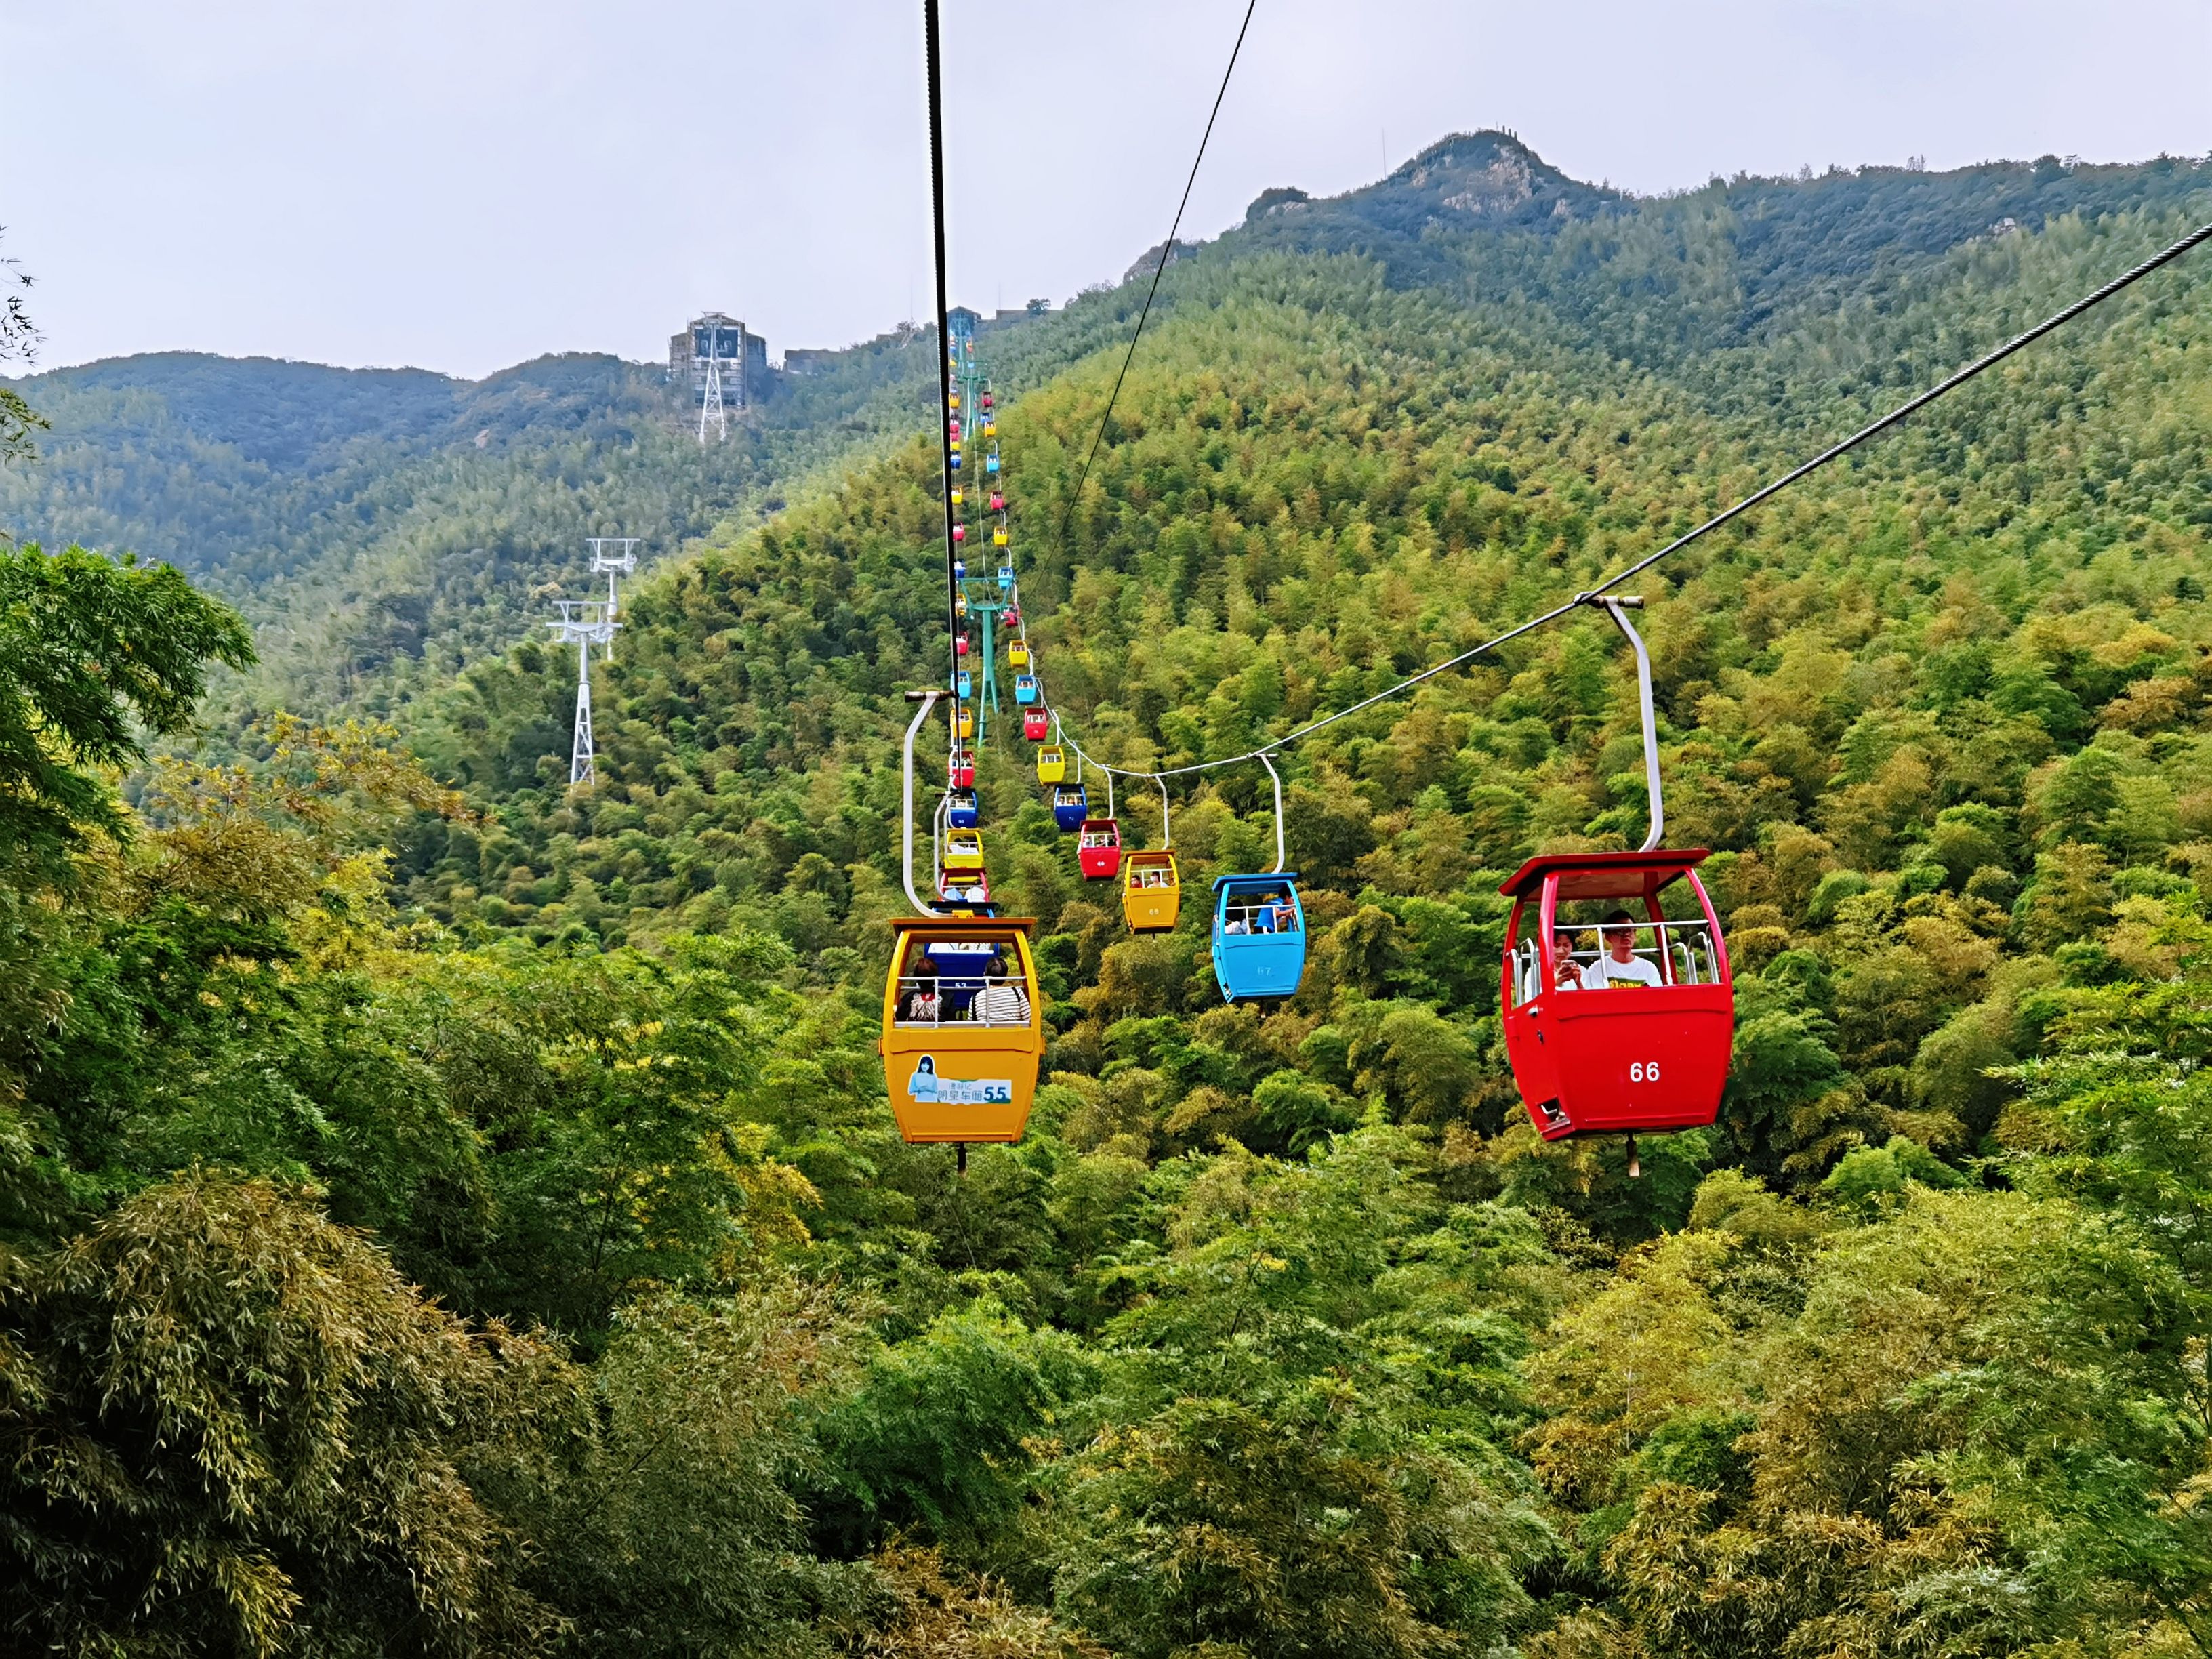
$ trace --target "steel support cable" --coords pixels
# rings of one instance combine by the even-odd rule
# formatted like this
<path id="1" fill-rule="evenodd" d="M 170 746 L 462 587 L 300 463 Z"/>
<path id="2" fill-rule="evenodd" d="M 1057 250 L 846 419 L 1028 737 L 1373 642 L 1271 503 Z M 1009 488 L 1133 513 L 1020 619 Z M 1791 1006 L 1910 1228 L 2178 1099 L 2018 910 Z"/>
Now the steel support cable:
<path id="1" fill-rule="evenodd" d="M 1167 264 L 1171 260 L 1180 222 L 1184 212 L 1257 2 L 1249 0 L 1182 193 L 1131 341 L 1085 460 L 1063 517 L 1058 538 L 1064 546 L 1084 487 L 1142 333 Z"/>
<path id="2" fill-rule="evenodd" d="M 943 488 L 948 632 L 949 690 L 957 690 L 958 668 L 959 587 L 956 571 L 955 512 L 952 498 L 953 475 L 950 423 L 951 390 L 946 239 L 946 203 L 944 180 L 939 0 L 924 0 L 927 94 L 940 390 L 938 408 Z M 957 717 L 953 722 L 952 745 L 956 750 L 959 743 Z"/>
<path id="3" fill-rule="evenodd" d="M 1261 746 L 1233 757 L 1160 769 L 1113 768 L 1087 755 L 1062 726 L 1061 740 L 1097 770 L 1155 780 L 1244 764 L 1277 752 L 1338 722 L 1389 700 L 1577 611 L 1936 400 L 2014 354 L 2212 238 L 2212 223 L 2207 223 L 2007 342 L 1680 536 L 1571 599 L 1466 651 L 1436 664 L 1345 708 L 1310 723 Z"/>

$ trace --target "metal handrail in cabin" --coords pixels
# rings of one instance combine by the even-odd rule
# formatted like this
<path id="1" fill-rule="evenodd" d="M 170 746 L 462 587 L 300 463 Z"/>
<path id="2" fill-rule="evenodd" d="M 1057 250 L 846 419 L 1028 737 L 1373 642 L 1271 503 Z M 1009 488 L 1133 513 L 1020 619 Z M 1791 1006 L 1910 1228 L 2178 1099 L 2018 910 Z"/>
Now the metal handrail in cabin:
<path id="1" fill-rule="evenodd" d="M 1027 979 L 1022 975 L 901 975 L 893 1023 L 900 1027 L 916 1028 L 981 1026 L 993 1029 L 1029 1029 L 1036 1025 L 1036 1001 L 1029 996 Z M 1016 992 L 1025 1012 L 1018 1018 L 980 1018 L 976 1007 L 991 989 L 1009 987 Z M 911 1012 L 916 993 L 933 995 L 936 1000 L 933 1017 L 915 1017 Z"/>
<path id="2" fill-rule="evenodd" d="M 1714 985 L 1723 983 L 1718 955 L 1714 944 L 1711 922 L 1701 917 L 1652 922 L 1645 918 L 1632 924 L 1638 934 L 1659 933 L 1659 943 L 1632 947 L 1632 957 L 1657 967 L 1663 985 Z M 1538 940 L 1528 937 L 1516 945 L 1514 979 L 1516 1004 L 1531 1000 L 1545 988 L 1539 982 L 1541 971 Z M 1595 963 L 1608 954 L 1604 949 L 1573 949 L 1565 957 L 1578 963 Z M 1559 929 L 1572 936 L 1604 931 L 1602 923 L 1568 924 Z"/>
<path id="3" fill-rule="evenodd" d="M 1301 931 L 1297 908 L 1286 899 L 1277 902 L 1227 905 L 1222 908 L 1221 917 L 1225 933 L 1294 933 Z"/>

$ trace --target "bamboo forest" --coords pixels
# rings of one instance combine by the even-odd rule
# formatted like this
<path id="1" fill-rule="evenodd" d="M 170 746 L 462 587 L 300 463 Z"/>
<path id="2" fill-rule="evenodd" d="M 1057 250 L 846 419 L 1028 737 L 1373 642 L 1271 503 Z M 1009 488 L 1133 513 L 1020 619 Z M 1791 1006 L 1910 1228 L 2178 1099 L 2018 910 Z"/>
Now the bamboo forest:
<path id="1" fill-rule="evenodd" d="M 2170 1659 L 2212 1644 L 2212 249 L 2185 253 L 1615 587 L 1599 585 L 2212 220 L 2203 161 L 1841 167 L 1646 196 L 1574 180 L 1509 133 L 1448 137 L 1347 195 L 1271 190 L 1218 237 L 1170 242 L 1063 307 L 973 322 L 953 313 L 754 386 L 720 432 L 691 385 L 611 356 L 548 356 L 482 381 L 178 353 L 21 373 L 0 385 L 0 1648 L 72 1656 L 497 1655 L 1727 1659 Z M 0 349 L 27 343 L 46 286 L 13 288 Z"/>

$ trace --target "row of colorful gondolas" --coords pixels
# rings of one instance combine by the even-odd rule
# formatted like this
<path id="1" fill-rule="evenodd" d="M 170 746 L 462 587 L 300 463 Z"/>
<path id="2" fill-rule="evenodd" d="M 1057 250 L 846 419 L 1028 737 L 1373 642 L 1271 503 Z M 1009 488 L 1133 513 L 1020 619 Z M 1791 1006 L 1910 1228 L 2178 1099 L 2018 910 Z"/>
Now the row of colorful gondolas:
<path id="1" fill-rule="evenodd" d="M 1032 947 L 1033 920 L 1003 915 L 991 896 L 982 843 L 975 742 L 985 678 L 979 656 L 1003 628 L 1023 738 L 1033 746 L 1035 775 L 1060 830 L 1077 836 L 1077 865 L 1086 880 L 1118 883 L 1125 922 L 1138 935 L 1171 933 L 1179 921 L 1182 884 L 1163 799 L 1162 846 L 1127 849 L 1113 805 L 1113 771 L 1091 762 L 1108 787 L 1102 815 L 1085 784 L 1085 757 L 1051 707 L 1020 605 L 994 397 L 986 384 L 972 396 L 982 438 L 994 570 L 972 610 L 989 611 L 981 639 L 971 635 L 967 600 L 956 609 L 947 786 L 936 811 L 934 912 L 900 921 L 884 1001 L 882 1047 L 890 1099 L 904 1138 L 915 1142 L 1018 1140 L 1026 1123 L 1048 1036 Z M 1504 938 L 1501 1001 L 1509 1064 L 1533 1121 L 1547 1139 L 1607 1133 L 1633 1135 L 1711 1124 L 1727 1075 L 1733 1026 L 1732 980 L 1723 929 L 1696 871 L 1705 852 L 1659 848 L 1663 823 L 1647 658 L 1620 600 L 1601 605 L 1636 650 L 1653 826 L 1643 849 L 1531 858 L 1500 890 L 1516 901 Z M 1277 785 L 1278 868 L 1214 878 L 1211 945 L 1214 977 L 1224 1000 L 1273 1005 L 1297 993 L 1305 968 L 1308 923 L 1296 872 L 1281 867 L 1282 793 Z M 964 510 L 960 389 L 948 409 L 955 507 Z M 955 518 L 955 586 L 965 594 L 969 526 Z"/>

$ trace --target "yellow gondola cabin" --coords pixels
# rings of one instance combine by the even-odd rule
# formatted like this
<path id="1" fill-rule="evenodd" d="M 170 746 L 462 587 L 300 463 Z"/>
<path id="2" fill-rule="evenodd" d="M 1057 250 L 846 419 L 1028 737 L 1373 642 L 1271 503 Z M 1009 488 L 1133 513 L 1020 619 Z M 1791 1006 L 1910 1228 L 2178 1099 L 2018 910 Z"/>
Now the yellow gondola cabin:
<path id="1" fill-rule="evenodd" d="M 943 869 L 947 872 L 981 872 L 986 867 L 980 831 L 973 829 L 950 829 L 945 832 L 942 860 Z"/>
<path id="2" fill-rule="evenodd" d="M 896 942 L 883 1009 L 881 1043 L 888 1092 L 902 1139 L 910 1143 L 1013 1142 L 1021 1139 L 1033 1099 L 1046 1036 L 1029 939 L 1036 923 L 1029 918 L 893 918 Z"/>
<path id="3" fill-rule="evenodd" d="M 1122 902 L 1126 923 L 1133 933 L 1142 934 L 1171 931 L 1176 924 L 1180 906 L 1180 884 L 1175 858 L 1170 850 L 1133 851 L 1125 856 Z"/>
<path id="4" fill-rule="evenodd" d="M 1041 785 L 1051 785 L 1061 782 L 1066 775 L 1066 762 L 1064 750 L 1059 745 L 1053 744 L 1039 750 L 1036 761 L 1036 774 Z"/>

